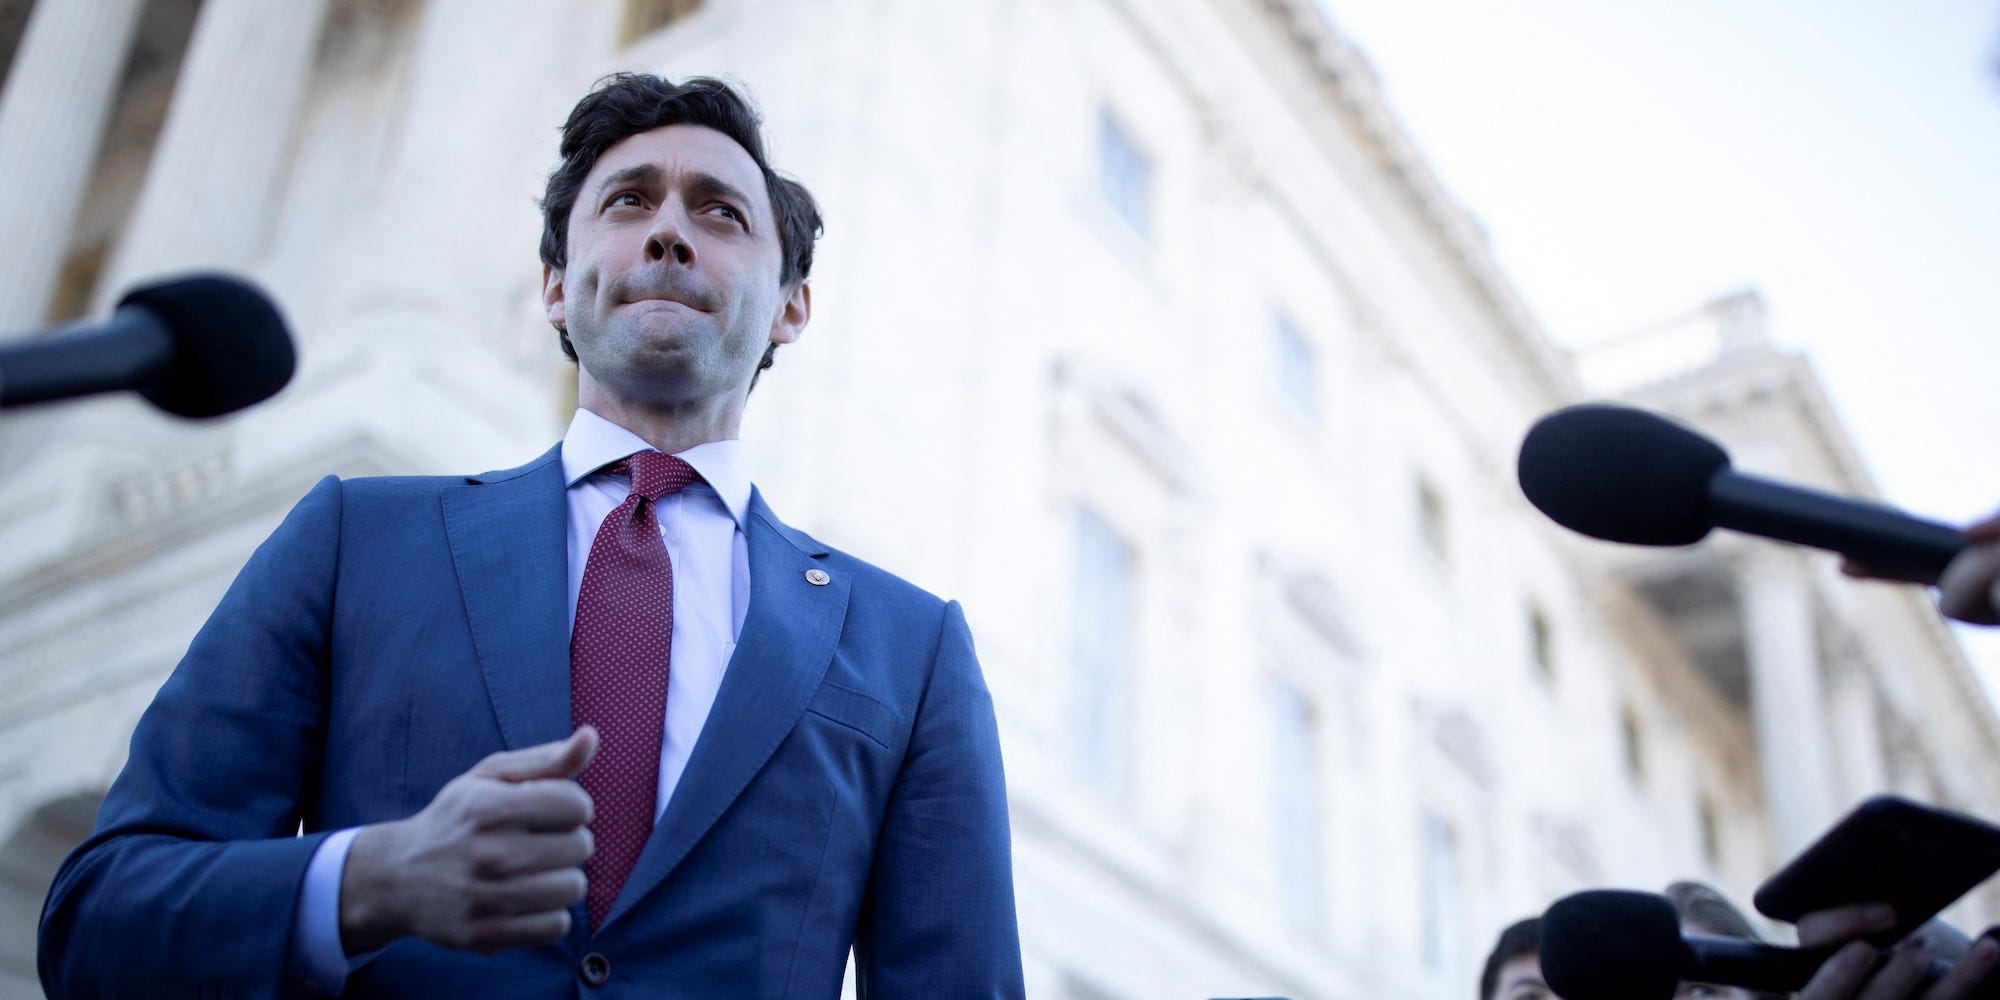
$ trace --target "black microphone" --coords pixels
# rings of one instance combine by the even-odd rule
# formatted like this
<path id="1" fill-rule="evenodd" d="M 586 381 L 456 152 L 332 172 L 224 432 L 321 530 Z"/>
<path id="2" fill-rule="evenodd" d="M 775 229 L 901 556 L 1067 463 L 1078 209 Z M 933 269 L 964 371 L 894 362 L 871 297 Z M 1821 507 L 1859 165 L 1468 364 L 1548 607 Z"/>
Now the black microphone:
<path id="1" fill-rule="evenodd" d="M 1727 452 L 1702 434 L 1662 417 L 1636 408 L 1587 403 L 1559 410 L 1539 420 L 1523 440 L 1517 464 L 1518 481 L 1528 500 L 1557 523 L 1591 537 L 1634 544 L 1664 546 L 1693 544 L 1716 526 L 1836 552 L 1881 571 L 1934 583 L 1967 542 L 1957 528 L 1915 517 L 1883 505 L 1734 472 Z"/>
<path id="2" fill-rule="evenodd" d="M 102 322 L 76 324 L 0 346 L 0 409 L 130 388 L 164 411 L 183 417 L 210 417 L 232 412 L 272 396 L 288 382 L 297 362 L 284 320 L 271 300 L 251 285 L 233 278 L 210 274 L 187 277 L 133 289 L 121 299 L 112 317 Z"/>
<path id="3" fill-rule="evenodd" d="M 1661 895 L 1621 890 L 1596 890 L 1577 893 L 1555 901 L 1543 916 L 1540 958 L 1545 981 L 1563 1000 L 1671 1000 L 1682 981 L 1745 987 L 1752 990 L 1786 993 L 1802 988 L 1836 948 L 1799 949 L 1780 947 L 1737 938 L 1681 934 L 1679 917 L 1671 902 Z"/>
<path id="4" fill-rule="evenodd" d="M 1789 948 L 1743 939 L 1681 933 L 1679 917 L 1672 903 L 1662 895 L 1624 890 L 1590 890 L 1559 899 L 1543 914 L 1539 957 L 1545 982 L 1563 1000 L 1671 1000 L 1681 982 L 1743 987 L 1757 992 L 1790 993 L 1803 988 L 1840 946 Z M 1934 983 L 1951 972 L 1951 961 L 1935 960 L 1925 972 L 1922 984 Z M 1974 1000 L 1991 1000 L 2000 994 L 2000 980 L 1987 979 L 1973 990 Z"/>

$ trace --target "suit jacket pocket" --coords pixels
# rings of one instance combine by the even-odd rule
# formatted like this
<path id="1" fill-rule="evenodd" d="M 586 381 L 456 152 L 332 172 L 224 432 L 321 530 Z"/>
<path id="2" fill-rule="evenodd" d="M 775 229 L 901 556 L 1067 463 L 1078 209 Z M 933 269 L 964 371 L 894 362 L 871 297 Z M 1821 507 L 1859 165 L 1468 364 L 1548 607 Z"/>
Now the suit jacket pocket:
<path id="1" fill-rule="evenodd" d="M 808 711 L 860 733 L 886 750 L 891 748 L 899 723 L 896 713 L 887 705 L 868 694 L 830 681 L 823 681 L 808 706 Z"/>

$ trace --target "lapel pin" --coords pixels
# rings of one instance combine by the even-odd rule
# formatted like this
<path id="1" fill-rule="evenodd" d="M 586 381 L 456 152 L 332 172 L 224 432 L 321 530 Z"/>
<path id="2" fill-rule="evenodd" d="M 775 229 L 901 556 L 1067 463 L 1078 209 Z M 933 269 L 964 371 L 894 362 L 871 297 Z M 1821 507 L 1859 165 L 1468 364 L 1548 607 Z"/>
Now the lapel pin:
<path id="1" fill-rule="evenodd" d="M 823 570 L 816 568 L 808 570 L 805 574 L 805 579 L 811 584 L 815 586 L 825 586 L 829 584 L 831 579 L 828 573 Z"/>

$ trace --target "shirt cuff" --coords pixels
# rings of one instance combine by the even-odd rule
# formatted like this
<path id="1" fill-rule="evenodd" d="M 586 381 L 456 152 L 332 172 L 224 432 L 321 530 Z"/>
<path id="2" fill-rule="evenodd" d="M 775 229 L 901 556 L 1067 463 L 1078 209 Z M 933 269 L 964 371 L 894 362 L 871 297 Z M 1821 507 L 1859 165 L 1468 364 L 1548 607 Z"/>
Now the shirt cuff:
<path id="1" fill-rule="evenodd" d="M 361 963 L 348 959 L 341 941 L 339 927 L 340 887 L 346 859 L 353 840 L 360 827 L 339 830 L 325 838 L 310 859 L 294 918 L 294 926 L 299 932 L 293 936 L 291 967 L 312 985 L 330 995 L 340 995 L 349 972 Z"/>

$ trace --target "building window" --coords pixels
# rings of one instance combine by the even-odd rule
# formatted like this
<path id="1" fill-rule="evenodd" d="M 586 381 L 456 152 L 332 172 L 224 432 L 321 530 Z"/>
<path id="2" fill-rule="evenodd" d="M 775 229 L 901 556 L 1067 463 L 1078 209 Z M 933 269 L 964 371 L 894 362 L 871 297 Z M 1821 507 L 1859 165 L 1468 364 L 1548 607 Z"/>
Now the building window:
<path id="1" fill-rule="evenodd" d="M 1079 507 L 1073 518 L 1073 558 L 1071 660 L 1073 684 L 1073 732 L 1079 770 L 1092 782 L 1115 793 L 1125 786 L 1129 691 L 1134 642 L 1135 557 L 1131 547 L 1097 516 Z"/>
<path id="2" fill-rule="evenodd" d="M 1538 675 L 1545 681 L 1553 680 L 1555 673 L 1555 658 L 1553 632 L 1546 615 L 1539 606 L 1530 607 L 1529 620 L 1530 646 L 1532 659 Z"/>
<path id="3" fill-rule="evenodd" d="M 628 0 L 621 42 L 628 44 L 635 42 L 695 12 L 701 5 L 701 0 Z"/>
<path id="4" fill-rule="evenodd" d="M 1118 995 L 1080 973 L 1066 972 L 1063 976 L 1062 997 L 1066 1000 L 1120 1000 Z"/>
<path id="5" fill-rule="evenodd" d="M 1712 867 L 1719 866 L 1721 859 L 1721 848 L 1718 822 L 1712 800 L 1705 794 L 1698 800 L 1698 817 L 1700 837 L 1705 861 Z"/>
<path id="6" fill-rule="evenodd" d="M 107 257 L 110 242 L 108 238 L 74 251 L 63 263 L 44 320 L 49 324 L 65 323 L 81 318 L 87 314 Z"/>
<path id="7" fill-rule="evenodd" d="M 11 71 L 11 66 L 25 31 L 27 21 L 33 9 L 34 3 L 8 2 L 0 4 L 0 82 L 4 82 Z"/>
<path id="8" fill-rule="evenodd" d="M 1098 150 L 1098 171 L 1100 192 L 1117 213 L 1141 236 L 1149 236 L 1151 232 L 1150 212 L 1152 179 L 1152 165 L 1149 158 L 1124 128 L 1109 113 L 1100 115 Z"/>
<path id="9" fill-rule="evenodd" d="M 1317 422 L 1319 415 L 1318 353 L 1289 317 L 1281 312 L 1274 314 L 1272 325 L 1273 374 L 1281 396 L 1291 410 L 1304 419 Z"/>
<path id="10" fill-rule="evenodd" d="M 1270 799 L 1272 851 L 1279 902 L 1287 919 L 1295 926 L 1312 932 L 1320 927 L 1321 877 L 1319 861 L 1322 848 L 1320 809 L 1321 774 L 1319 769 L 1317 728 L 1314 710 L 1304 695 L 1291 684 L 1276 681 L 1271 685 L 1268 710 L 1271 741 Z"/>
<path id="11" fill-rule="evenodd" d="M 1450 979 L 1462 951 L 1459 930 L 1459 916 L 1462 906 L 1462 877 L 1459 867 L 1459 851 L 1455 836 L 1449 825 L 1436 816 L 1424 815 L 1420 825 L 1421 901 L 1420 953 L 1423 966 L 1440 979 Z"/>
<path id="12" fill-rule="evenodd" d="M 1627 704 L 1621 710 L 1621 739 L 1624 758 L 1628 773 L 1635 783 L 1643 780 L 1645 773 L 1645 756 L 1643 730 L 1639 715 Z"/>
<path id="13" fill-rule="evenodd" d="M 1448 518 L 1444 500 L 1428 480 L 1420 479 L 1417 484 L 1418 527 L 1420 536 L 1426 550 L 1441 563 L 1449 558 Z"/>

